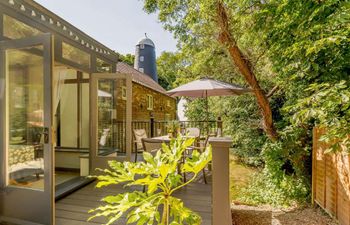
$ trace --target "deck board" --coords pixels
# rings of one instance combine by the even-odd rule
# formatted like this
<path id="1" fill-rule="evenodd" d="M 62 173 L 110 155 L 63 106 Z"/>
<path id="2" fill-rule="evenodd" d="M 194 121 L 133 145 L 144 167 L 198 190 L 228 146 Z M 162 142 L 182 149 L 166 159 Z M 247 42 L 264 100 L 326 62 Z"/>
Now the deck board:
<path id="1" fill-rule="evenodd" d="M 117 194 L 127 191 L 122 186 L 118 185 L 105 187 L 100 189 L 95 189 L 95 183 L 92 183 L 87 186 L 75 192 L 56 202 L 56 225 L 94 225 L 106 223 L 106 218 L 97 218 L 87 223 L 87 219 L 92 215 L 88 213 L 89 210 L 101 205 L 100 201 L 105 195 Z M 212 216 L 211 205 L 211 184 L 193 183 L 187 187 L 176 192 L 175 196 L 180 198 L 185 202 L 185 206 L 200 214 L 202 218 L 202 225 L 210 225 Z M 122 217 L 118 222 L 114 223 L 114 225 L 126 225 L 126 218 Z"/>

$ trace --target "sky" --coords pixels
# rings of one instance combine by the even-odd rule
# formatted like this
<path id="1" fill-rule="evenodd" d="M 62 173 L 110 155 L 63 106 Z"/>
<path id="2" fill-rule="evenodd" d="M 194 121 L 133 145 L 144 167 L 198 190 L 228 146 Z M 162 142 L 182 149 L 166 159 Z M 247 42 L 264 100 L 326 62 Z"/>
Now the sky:
<path id="1" fill-rule="evenodd" d="M 134 54 L 135 50 L 135 46 L 139 39 L 143 38 L 145 33 L 155 43 L 157 57 L 164 51 L 176 51 L 176 41 L 171 33 L 163 29 L 161 24 L 157 21 L 157 14 L 148 14 L 143 11 L 143 1 L 137 0 L 35 0 L 40 4 L 95 39 L 116 52 L 123 54 L 129 53 Z"/>

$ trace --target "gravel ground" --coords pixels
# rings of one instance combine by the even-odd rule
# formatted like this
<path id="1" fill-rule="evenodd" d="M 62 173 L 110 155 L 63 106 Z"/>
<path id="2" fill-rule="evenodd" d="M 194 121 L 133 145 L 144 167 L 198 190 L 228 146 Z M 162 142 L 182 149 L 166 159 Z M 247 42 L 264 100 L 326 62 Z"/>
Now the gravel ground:
<path id="1" fill-rule="evenodd" d="M 314 208 L 308 207 L 301 209 L 290 209 L 286 210 L 276 209 L 266 206 L 258 206 L 260 207 L 241 205 L 232 205 L 232 211 L 233 225 L 337 225 L 338 223 L 327 215 L 322 209 L 318 208 Z"/>

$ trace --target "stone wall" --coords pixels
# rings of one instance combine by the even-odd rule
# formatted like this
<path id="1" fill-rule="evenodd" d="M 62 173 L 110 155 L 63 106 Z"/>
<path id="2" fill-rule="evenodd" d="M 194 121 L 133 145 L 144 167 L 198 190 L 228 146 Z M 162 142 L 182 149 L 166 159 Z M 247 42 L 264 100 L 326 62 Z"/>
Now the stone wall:
<path id="1" fill-rule="evenodd" d="M 172 120 L 176 120 L 176 99 L 170 97 L 164 94 L 162 94 L 151 89 L 134 82 L 133 81 L 132 88 L 133 86 L 132 103 L 132 113 L 133 111 L 132 119 L 133 121 L 137 120 L 138 121 L 149 121 L 152 113 L 156 121 Z M 123 120 L 124 113 L 121 113 L 125 110 L 126 102 L 121 96 L 118 92 L 117 113 L 117 120 Z M 153 109 L 148 109 L 148 95 L 153 96 Z"/>

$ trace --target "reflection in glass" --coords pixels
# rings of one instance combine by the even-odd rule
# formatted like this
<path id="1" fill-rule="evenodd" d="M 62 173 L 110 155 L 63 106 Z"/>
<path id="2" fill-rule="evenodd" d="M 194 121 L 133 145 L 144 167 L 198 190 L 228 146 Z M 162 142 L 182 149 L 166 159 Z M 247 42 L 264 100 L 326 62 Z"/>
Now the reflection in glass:
<path id="1" fill-rule="evenodd" d="M 109 73 L 112 72 L 112 68 L 111 64 L 107 63 L 103 60 L 99 58 L 97 58 L 96 61 L 96 66 L 97 72 L 105 72 Z"/>
<path id="2" fill-rule="evenodd" d="M 89 91 L 90 93 L 89 87 L 89 83 L 82 83 L 81 86 L 81 93 L 82 91 L 81 98 L 81 108 L 82 106 L 81 113 L 81 142 L 80 147 L 83 148 L 89 148 L 90 134 L 90 112 L 89 105 L 90 107 L 89 98 Z"/>
<path id="3" fill-rule="evenodd" d="M 86 67 L 89 68 L 90 66 L 90 55 L 84 51 L 73 46 L 67 43 L 63 42 L 62 43 L 62 56 L 63 58 L 71 61 Z"/>
<path id="4" fill-rule="evenodd" d="M 98 79 L 98 100 L 97 104 L 98 114 L 98 146 L 99 144 L 98 153 L 99 156 L 113 156 L 117 154 L 119 155 L 125 153 L 125 125 L 126 101 L 122 100 L 122 87 L 125 86 L 125 79 Z"/>
<path id="5" fill-rule="evenodd" d="M 63 147 L 74 147 L 74 148 L 78 147 L 78 142 L 77 144 L 78 136 L 78 104 L 77 83 L 66 83 L 62 89 L 62 95 L 60 103 L 60 146 Z"/>
<path id="6" fill-rule="evenodd" d="M 103 156 L 108 155 L 113 153 L 114 151 L 112 140 L 112 125 L 113 119 L 115 115 L 114 104 L 114 97 L 115 85 L 113 80 L 103 79 L 98 81 L 98 126 L 99 148 L 98 155 Z"/>
<path id="7" fill-rule="evenodd" d="M 22 38 L 36 36 L 42 34 L 42 32 L 30 26 L 11 17 L 4 14 L 3 17 L 3 35 L 8 38 L 13 39 L 20 39 Z"/>
<path id="8" fill-rule="evenodd" d="M 42 46 L 37 47 L 13 50 L 6 50 L 7 64 L 6 63 L 7 71 L 6 75 L 7 85 L 7 118 L 8 148 L 8 176 L 10 185 L 39 189 L 44 189 L 43 179 L 44 173 L 43 146 L 44 111 L 43 64 L 43 55 Z"/>

